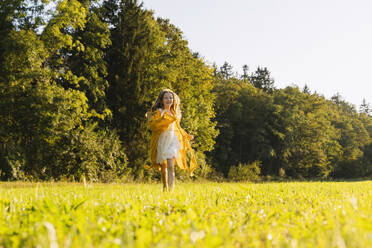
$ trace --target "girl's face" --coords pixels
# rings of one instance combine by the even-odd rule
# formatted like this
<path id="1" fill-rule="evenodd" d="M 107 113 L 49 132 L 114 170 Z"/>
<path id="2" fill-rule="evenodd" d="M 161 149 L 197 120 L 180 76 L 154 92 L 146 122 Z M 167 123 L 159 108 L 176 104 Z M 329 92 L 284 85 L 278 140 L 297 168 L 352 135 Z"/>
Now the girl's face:
<path id="1" fill-rule="evenodd" d="M 163 95 L 163 99 L 162 102 L 164 107 L 171 107 L 173 103 L 173 95 L 171 93 L 167 92 Z"/>

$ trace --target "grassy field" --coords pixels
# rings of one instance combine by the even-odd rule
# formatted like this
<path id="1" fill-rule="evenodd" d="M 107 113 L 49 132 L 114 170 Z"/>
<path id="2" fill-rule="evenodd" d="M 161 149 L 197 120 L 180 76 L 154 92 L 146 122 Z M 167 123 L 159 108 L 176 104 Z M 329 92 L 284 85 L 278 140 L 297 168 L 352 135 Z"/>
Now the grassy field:
<path id="1" fill-rule="evenodd" d="M 162 193 L 160 184 L 95 184 L 91 185 L 55 183 L 34 184 L 20 183 L 0 183 L 0 247 L 162 247 L 351 247 L 372 247 L 372 181 L 346 182 L 270 183 L 259 184 L 241 183 L 183 183 L 177 185 L 174 193 Z"/>

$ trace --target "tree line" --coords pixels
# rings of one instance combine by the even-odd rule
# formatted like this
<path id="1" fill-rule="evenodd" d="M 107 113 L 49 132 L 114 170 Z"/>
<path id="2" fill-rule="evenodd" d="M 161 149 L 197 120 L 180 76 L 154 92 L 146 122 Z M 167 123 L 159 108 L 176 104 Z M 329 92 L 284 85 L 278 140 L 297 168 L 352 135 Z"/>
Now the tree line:
<path id="1" fill-rule="evenodd" d="M 167 19 L 154 17 L 154 13 L 135 0 L 4 0 L 0 4 L 0 175 L 2 180 L 79 180 L 83 179 L 106 181 L 127 178 L 142 180 L 152 180 L 159 176 L 152 171 L 144 170 L 144 165 L 150 162 L 148 154 L 150 133 L 146 126 L 146 113 L 161 90 L 170 87 L 180 96 L 183 116 L 181 125 L 196 138 L 193 143 L 199 167 L 195 172 L 197 177 L 242 179 L 233 175 L 286 177 L 297 178 L 343 178 L 372 176 L 372 121 L 369 104 L 364 101 L 359 111 L 339 95 L 327 99 L 306 87 L 289 86 L 283 89 L 277 89 L 268 69 L 260 67 L 250 74 L 247 66 L 243 66 L 243 75 L 237 74 L 227 62 L 220 67 L 206 63 L 199 53 L 192 52 L 181 31 Z"/>

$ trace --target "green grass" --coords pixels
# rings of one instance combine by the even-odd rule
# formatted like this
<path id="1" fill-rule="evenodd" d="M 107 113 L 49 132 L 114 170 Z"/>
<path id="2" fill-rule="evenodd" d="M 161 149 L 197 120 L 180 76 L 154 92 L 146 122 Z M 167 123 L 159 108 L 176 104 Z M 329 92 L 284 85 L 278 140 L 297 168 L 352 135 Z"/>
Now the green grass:
<path id="1" fill-rule="evenodd" d="M 32 184 L 28 183 L 0 183 L 0 247 L 166 247 L 372 247 L 372 181 L 363 182 L 304 182 L 251 184 L 247 183 L 186 183 L 178 184 L 174 193 L 163 193 L 160 184 L 122 184 L 112 185 L 96 184 L 90 185 L 59 183 Z"/>

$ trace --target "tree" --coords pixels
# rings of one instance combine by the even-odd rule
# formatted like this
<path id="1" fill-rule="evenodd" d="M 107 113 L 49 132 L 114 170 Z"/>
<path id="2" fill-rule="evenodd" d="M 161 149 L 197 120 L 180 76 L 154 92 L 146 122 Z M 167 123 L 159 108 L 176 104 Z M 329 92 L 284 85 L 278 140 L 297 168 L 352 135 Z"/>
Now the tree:
<path id="1" fill-rule="evenodd" d="M 161 61 L 162 50 L 165 50 L 165 36 L 153 18 L 152 12 L 143 9 L 141 4 L 133 0 L 124 0 L 119 2 L 113 1 L 105 1 L 102 12 L 107 19 L 112 18 L 108 20 L 111 25 L 111 37 L 112 45 L 106 51 L 106 59 L 108 71 L 107 79 L 109 86 L 106 91 L 107 93 L 107 103 L 113 114 L 113 118 L 111 122 L 112 127 L 118 130 L 118 133 L 124 145 L 127 149 L 128 156 L 133 172 L 137 177 L 141 177 L 143 173 L 143 165 L 146 161 L 148 157 L 148 146 L 149 134 L 146 125 L 146 121 L 145 114 L 150 107 L 157 89 L 159 89 L 159 83 L 166 85 L 161 80 L 163 73 L 166 69 Z M 110 11 L 117 13 L 116 15 Z"/>
<path id="2" fill-rule="evenodd" d="M 77 28 L 72 31 L 71 34 L 73 42 L 79 44 L 71 49 L 67 49 L 63 51 L 67 67 L 70 68 L 72 74 L 79 78 L 78 84 L 71 84 L 67 81 L 65 87 L 72 88 L 84 92 L 88 99 L 91 112 L 100 120 L 104 120 L 108 117 L 111 117 L 111 112 L 107 105 L 105 92 L 108 86 L 107 78 L 107 62 L 104 60 L 105 52 L 111 44 L 110 35 L 108 24 L 100 20 L 100 8 L 94 6 L 92 1 L 86 0 L 81 3 L 87 11 L 85 24 L 83 28 Z"/>
<path id="3" fill-rule="evenodd" d="M 227 62 L 225 62 L 220 68 L 218 72 L 219 76 L 223 78 L 224 79 L 229 79 L 233 77 L 235 73 L 234 73 L 232 65 Z"/>
<path id="4" fill-rule="evenodd" d="M 302 92 L 305 93 L 310 94 L 311 93 L 310 89 L 306 83 L 305 86 L 303 88 Z"/>
<path id="5" fill-rule="evenodd" d="M 2 143 L 0 150 L 2 156 L 1 167 L 3 172 L 2 179 L 22 179 L 29 178 L 48 179 L 73 178 L 77 179 L 84 177 L 92 180 L 114 178 L 114 175 L 119 176 L 125 172 L 126 164 L 126 157 L 120 142 L 114 132 L 98 129 L 92 120 L 92 114 L 88 111 L 89 107 L 85 93 L 71 88 L 65 89 L 59 83 L 64 80 L 74 80 L 73 75 L 66 70 L 66 66 L 57 56 L 62 50 L 72 46 L 70 36 L 60 32 L 65 26 L 75 27 L 74 20 L 81 24 L 82 19 L 72 17 L 80 16 L 73 7 L 80 7 L 79 2 L 74 2 L 68 7 L 65 1 L 61 1 L 57 7 L 58 11 L 40 37 L 34 30 L 11 30 L 4 40 L 4 59 L 1 64 L 3 74 L 0 83 L 1 98 L 0 103 L 0 139 Z"/>
<path id="6" fill-rule="evenodd" d="M 346 178 L 357 177 L 363 175 L 364 167 L 368 166 L 363 159 L 365 157 L 364 152 L 371 142 L 370 129 L 370 125 L 363 113 L 359 114 L 357 112 L 354 105 L 348 103 L 340 98 L 333 97 L 329 112 L 332 125 L 339 130 L 340 134 L 338 141 L 342 148 L 342 154 L 335 162 L 334 170 L 332 174 L 333 177 L 341 177 Z"/>
<path id="7" fill-rule="evenodd" d="M 215 98 L 211 91 L 213 87 L 212 68 L 205 63 L 202 58 L 194 56 L 188 47 L 187 41 L 183 39 L 182 32 L 167 20 L 157 18 L 162 31 L 166 34 L 167 44 L 167 52 L 164 56 L 164 62 L 168 71 L 167 78 L 170 88 L 173 88 L 179 95 L 181 99 L 183 116 L 182 120 L 182 124 L 188 132 L 193 133 L 196 137 L 193 143 L 194 148 L 198 151 L 200 157 L 204 152 L 212 150 L 215 142 L 214 140 L 217 134 L 215 127 L 215 123 L 210 120 L 215 114 L 213 106 Z"/>
<path id="8" fill-rule="evenodd" d="M 214 115 L 213 106 L 213 97 L 210 92 L 212 88 L 212 70 L 197 56 L 191 52 L 187 45 L 187 41 L 182 38 L 182 32 L 166 20 L 160 18 L 155 20 L 152 12 L 144 9 L 137 1 L 128 0 L 119 2 L 117 7 L 112 7 L 112 1 L 103 6 L 110 6 L 111 11 L 118 9 L 119 19 L 114 18 L 115 15 L 108 14 L 109 8 L 105 12 L 107 17 L 113 17 L 111 33 L 112 46 L 108 50 L 107 60 L 108 64 L 108 76 L 109 86 L 107 95 L 109 104 L 114 116 L 112 124 L 118 130 L 122 140 L 127 148 L 127 153 L 135 175 L 139 178 L 143 176 L 143 164 L 147 162 L 148 156 L 149 131 L 147 130 L 145 114 L 151 107 L 159 92 L 165 88 L 171 88 L 181 97 L 183 115 L 182 124 L 186 130 L 193 133 L 196 138 L 193 146 L 199 151 L 199 159 L 203 161 L 204 152 L 212 149 L 216 132 L 210 118 Z"/>
<path id="9" fill-rule="evenodd" d="M 273 80 L 270 76 L 270 73 L 266 67 L 263 68 L 259 67 L 258 67 L 256 71 L 249 77 L 249 81 L 251 82 L 254 87 L 258 88 L 270 93 L 273 92 L 274 88 L 274 78 Z"/>
<path id="10" fill-rule="evenodd" d="M 324 98 L 316 95 L 311 95 L 301 92 L 298 87 L 286 87 L 285 89 L 276 91 L 273 95 L 274 99 L 274 104 L 278 104 L 278 110 L 275 114 L 280 127 L 279 129 L 283 135 L 279 143 L 275 146 L 278 162 L 286 171 L 287 175 L 294 177 L 327 177 L 333 171 L 332 162 L 334 162 L 334 157 L 339 157 L 341 153 L 341 148 L 337 141 L 339 134 L 337 130 L 332 126 L 328 118 L 328 108 L 327 103 Z"/>
<path id="11" fill-rule="evenodd" d="M 244 64 L 246 65 L 243 65 L 242 70 L 243 68 L 243 75 L 241 75 L 241 79 L 245 82 L 248 82 L 249 78 L 248 72 L 249 68 L 248 65 Z"/>
<path id="12" fill-rule="evenodd" d="M 216 139 L 215 149 L 209 154 L 213 161 L 217 170 L 227 176 L 231 166 L 241 163 L 248 163 L 258 159 L 258 154 L 253 152 L 254 149 L 261 149 L 260 144 L 254 144 L 255 140 L 257 141 L 263 126 L 262 117 L 268 112 L 261 111 L 266 105 L 262 103 L 265 99 L 258 90 L 251 85 L 234 78 L 227 80 L 216 77 L 215 79 L 213 92 L 216 96 L 216 104 L 215 102 L 216 116 L 214 119 L 217 123 L 217 127 L 219 134 Z"/>
<path id="13" fill-rule="evenodd" d="M 359 112 L 364 113 L 368 115 L 372 112 L 372 110 L 369 103 L 367 103 L 366 99 L 363 99 L 361 106 L 360 104 Z"/>

